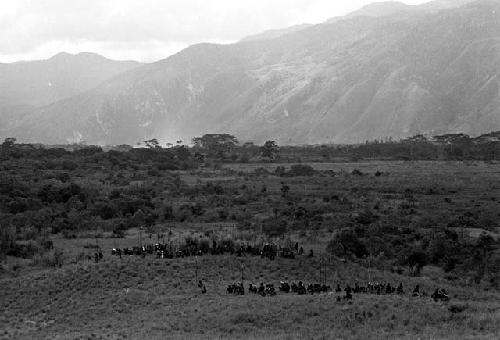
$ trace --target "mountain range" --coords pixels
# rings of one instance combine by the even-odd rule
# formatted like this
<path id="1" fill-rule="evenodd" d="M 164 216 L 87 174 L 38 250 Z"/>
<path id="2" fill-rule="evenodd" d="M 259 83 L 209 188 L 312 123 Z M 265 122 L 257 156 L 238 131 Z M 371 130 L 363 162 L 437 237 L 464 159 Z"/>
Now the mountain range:
<path id="1" fill-rule="evenodd" d="M 197 44 L 163 60 L 149 64 L 109 61 L 95 55 L 59 55 L 47 61 L 0 65 L 0 136 L 14 136 L 23 141 L 54 143 L 86 142 L 100 144 L 131 144 L 151 137 L 166 141 L 186 140 L 205 133 L 232 133 L 242 141 L 262 142 L 271 139 L 282 144 L 353 143 L 389 137 L 401 138 L 417 134 L 435 134 L 459 132 L 478 134 L 500 129 L 500 2 L 495 0 L 440 0 L 417 6 L 411 6 L 396 2 L 374 3 L 344 17 L 337 17 L 318 25 L 302 25 L 256 35 L 228 45 Z M 6 69 L 24 67 L 25 76 L 15 76 L 16 72 Z M 63 68 L 77 61 L 79 66 Z"/>
<path id="2" fill-rule="evenodd" d="M 73 55 L 66 53 L 60 53 L 49 59 L 29 62 L 20 62 L 9 64 L 0 64 L 0 133 L 15 125 L 38 108 L 42 107 L 79 94 L 95 87 L 107 80 L 134 68 L 142 64 L 134 61 L 113 61 L 92 53 L 81 53 L 77 55 Z M 22 133 L 19 137 L 25 137 Z"/>

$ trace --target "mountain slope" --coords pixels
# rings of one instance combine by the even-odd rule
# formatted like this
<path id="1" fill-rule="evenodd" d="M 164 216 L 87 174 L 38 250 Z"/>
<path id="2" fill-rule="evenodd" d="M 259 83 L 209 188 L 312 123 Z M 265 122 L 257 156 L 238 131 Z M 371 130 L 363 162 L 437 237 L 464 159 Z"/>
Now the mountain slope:
<path id="1" fill-rule="evenodd" d="M 386 1 L 384 2 L 376 2 L 365 6 L 360 9 L 349 14 L 348 17 L 360 16 L 377 17 L 387 16 L 399 13 L 405 11 L 409 10 L 412 6 L 400 2 L 394 1 Z"/>
<path id="2" fill-rule="evenodd" d="M 115 78 L 90 91 L 38 110 L 9 130 L 10 134 L 34 141 L 55 142 L 71 142 L 83 140 L 94 143 L 132 143 L 151 137 L 172 141 L 211 132 L 228 132 L 236 135 L 242 140 L 264 141 L 270 138 L 286 144 L 310 143 L 347 143 L 391 136 L 397 138 L 419 133 L 442 133 L 453 132 L 480 133 L 500 129 L 499 63 L 500 59 L 500 5 L 498 1 L 478 1 L 462 7 L 443 10 L 401 12 L 384 16 L 356 16 L 307 28 L 273 39 L 246 41 L 231 45 L 202 44 L 193 46 L 165 60 L 144 66 Z"/>
<path id="3" fill-rule="evenodd" d="M 138 66 L 138 62 L 129 62 L 113 61 L 92 53 L 83 53 L 76 55 L 61 53 L 47 60 L 45 60 L 7 64 L 0 64 L 0 107 L 25 105 L 30 106 L 39 106 L 46 105 L 91 89 L 108 79 Z"/>
<path id="4" fill-rule="evenodd" d="M 258 40 L 273 39 L 281 37 L 287 34 L 291 34 L 310 27 L 313 26 L 310 24 L 301 24 L 282 29 L 274 29 L 265 31 L 261 33 L 249 36 L 242 39 L 241 42 L 245 42 Z"/>

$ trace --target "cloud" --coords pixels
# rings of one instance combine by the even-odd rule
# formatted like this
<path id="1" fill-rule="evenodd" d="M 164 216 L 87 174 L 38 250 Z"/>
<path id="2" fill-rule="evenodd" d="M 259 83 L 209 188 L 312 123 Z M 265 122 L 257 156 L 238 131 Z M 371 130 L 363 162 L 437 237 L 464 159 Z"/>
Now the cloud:
<path id="1" fill-rule="evenodd" d="M 285 27 L 305 22 L 318 23 L 337 15 L 342 15 L 371 1 L 367 0 L 255 0 L 251 1 L 229 0 L 53 0 L 0 0 L 0 61 L 7 61 L 46 58 L 61 51 L 75 52 L 86 51 L 101 53 L 109 57 L 120 59 L 135 59 L 150 61 L 163 58 L 191 44 L 202 42 L 230 42 L 268 29 Z"/>

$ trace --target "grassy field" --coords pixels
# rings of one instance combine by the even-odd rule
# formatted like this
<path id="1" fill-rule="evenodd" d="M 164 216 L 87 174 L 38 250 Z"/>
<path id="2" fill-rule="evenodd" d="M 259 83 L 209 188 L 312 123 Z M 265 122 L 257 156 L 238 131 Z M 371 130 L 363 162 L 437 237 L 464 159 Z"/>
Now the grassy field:
<path id="1" fill-rule="evenodd" d="M 497 162 L 484 163 L 486 162 L 458 161 L 388 161 L 374 160 L 372 161 L 344 162 L 315 162 L 303 163 L 311 166 L 317 170 L 322 171 L 328 170 L 340 172 L 340 171 L 351 172 L 356 169 L 369 173 L 379 171 L 412 175 L 421 175 L 425 174 L 434 175 L 466 175 L 464 174 L 474 175 L 483 174 L 500 175 L 500 170 Z M 273 170 L 279 166 L 289 167 L 297 163 L 241 163 L 225 164 L 224 167 L 239 171 L 251 172 L 259 168 L 265 168 L 269 170 Z"/>
<path id="2" fill-rule="evenodd" d="M 430 245 L 443 230 L 454 231 L 460 236 L 454 247 L 471 246 L 486 232 L 498 240 L 500 209 L 500 169 L 497 164 L 452 162 L 374 162 L 352 163 L 311 163 L 318 172 L 312 176 L 277 177 L 272 173 L 278 165 L 290 168 L 290 164 L 228 164 L 217 170 L 176 171 L 185 186 L 181 194 L 161 193 L 161 185 L 173 176 L 143 179 L 160 192 L 154 199 L 172 205 L 174 212 L 183 204 L 196 203 L 204 207 L 203 214 L 190 216 L 184 220 L 158 221 L 154 228 L 140 232 L 137 228 L 126 230 L 124 238 L 112 238 L 112 231 L 96 227 L 71 238 L 58 234 L 50 236 L 55 248 L 63 250 L 62 267 L 50 268 L 37 264 L 35 259 L 3 258 L 0 274 L 0 339 L 162 339 L 166 338 L 199 339 L 494 339 L 500 338 L 500 293 L 495 284 L 498 274 L 495 248 L 489 252 L 490 265 L 479 281 L 473 282 L 478 265 L 461 258 L 456 268 L 446 269 L 447 258 L 425 265 L 419 277 L 410 276 L 400 260 L 404 259 L 406 248 L 439 249 L 441 244 Z M 156 233 L 161 233 L 173 242 L 182 242 L 186 237 L 205 238 L 210 235 L 253 243 L 266 239 L 281 243 L 288 239 L 300 242 L 307 252 L 313 248 L 316 257 L 299 256 L 294 260 L 278 258 L 274 261 L 251 256 L 211 255 L 173 259 L 157 259 L 149 254 L 146 258 L 124 255 L 122 259 L 110 254 L 112 247 L 134 247 L 141 239 L 144 244 L 156 243 Z M 321 258 L 327 262 L 327 279 L 330 286 L 379 281 L 405 285 L 406 295 L 355 295 L 352 301 L 337 301 L 337 293 L 301 296 L 281 293 L 273 297 L 226 295 L 226 286 L 244 278 L 245 285 L 289 281 L 319 282 Z M 345 228 L 354 229 L 371 253 L 384 246 L 395 258 L 381 258 L 379 265 L 367 266 L 365 261 L 349 254 L 343 258 L 326 253 L 328 243 Z M 412 298 L 410 292 L 417 283 L 429 294 L 436 288 L 445 288 L 450 294 L 450 302 L 435 302 L 428 297 Z M 278 218 L 289 222 L 284 235 L 272 237 L 263 235 L 260 224 Z M 95 244 L 104 250 L 104 260 L 98 264 L 86 259 L 87 255 L 93 256 Z M 208 182 L 220 186 L 221 195 L 200 191 Z M 378 217 L 375 221 L 357 223 L 359 216 L 369 210 Z M 204 280 L 208 293 L 201 295 L 196 278 Z M 388 269 L 397 264 L 405 269 L 401 275 L 393 273 Z M 258 168 L 266 168 L 270 173 L 260 174 Z M 303 208 L 305 217 L 296 212 Z M 101 186 L 112 186 L 106 180 Z"/>
<path id="3" fill-rule="evenodd" d="M 383 339 L 392 338 L 496 339 L 499 335 L 500 301 L 499 293 L 475 291 L 469 287 L 453 286 L 443 280 L 433 280 L 425 277 L 411 278 L 374 270 L 370 272 L 356 265 L 331 260 L 329 266 L 331 283 L 363 282 L 369 279 L 396 283 L 401 282 L 409 289 L 418 283 L 429 292 L 436 286 L 448 288 L 452 299 L 449 303 L 434 302 L 429 298 L 413 298 L 409 296 L 355 295 L 353 302 L 337 302 L 335 294 L 298 296 L 294 294 L 279 294 L 274 297 L 261 297 L 257 295 L 227 296 L 224 286 L 240 279 L 242 266 L 245 282 L 273 282 L 277 285 L 280 280 L 302 280 L 306 282 L 319 282 L 319 259 L 298 258 L 294 260 L 279 259 L 275 261 L 265 260 L 255 257 L 208 256 L 199 258 L 197 265 L 194 258 L 164 260 L 130 257 L 120 259 L 108 257 L 99 264 L 90 263 L 69 264 L 60 269 L 35 271 L 17 278 L 3 279 L 0 297 L 3 307 L 0 323 L 4 338 L 28 339 L 49 338 L 102 338 L 106 339 L 137 338 L 284 338 L 328 339 L 333 338 Z M 195 284 L 196 266 L 198 266 L 198 276 L 206 282 L 208 293 L 202 296 Z M 452 314 L 450 306 L 458 306 L 463 312 Z"/>

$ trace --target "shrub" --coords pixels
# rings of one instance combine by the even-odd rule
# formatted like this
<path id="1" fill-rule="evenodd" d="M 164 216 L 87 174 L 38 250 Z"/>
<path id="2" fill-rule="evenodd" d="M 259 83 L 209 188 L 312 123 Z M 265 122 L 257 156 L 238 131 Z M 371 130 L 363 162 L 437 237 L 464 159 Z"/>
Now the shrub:
<path id="1" fill-rule="evenodd" d="M 422 251 L 418 250 L 414 250 L 414 251 L 410 253 L 407 260 L 410 271 L 411 274 L 416 276 L 420 274 L 421 269 L 427 264 L 427 258 L 426 254 Z"/>
<path id="2" fill-rule="evenodd" d="M 302 164 L 295 164 L 294 166 L 293 164 L 287 174 L 290 176 L 312 176 L 317 172 L 311 166 Z"/>
<path id="3" fill-rule="evenodd" d="M 63 170 L 72 171 L 76 170 L 78 168 L 78 164 L 70 160 L 65 160 L 61 163 L 61 167 Z"/>
<path id="4" fill-rule="evenodd" d="M 34 264 L 46 267 L 61 267 L 63 264 L 63 258 L 64 252 L 60 249 L 53 249 L 55 250 L 45 253 L 41 254 L 37 254 L 33 259 Z"/>
<path id="5" fill-rule="evenodd" d="M 15 228 L 3 226 L 0 225 L 0 253 L 3 254 L 7 254 L 11 249 L 15 247 L 16 243 L 15 241 L 16 239 L 16 233 Z"/>
<path id="6" fill-rule="evenodd" d="M 108 197 L 108 198 L 112 200 L 115 199 L 119 199 L 121 196 L 121 192 L 119 190 L 115 189 L 113 190 L 112 190 Z"/>
<path id="7" fill-rule="evenodd" d="M 285 176 L 287 172 L 286 171 L 285 167 L 281 166 L 278 166 L 275 170 L 274 172 L 276 176 L 283 177 Z M 257 170 L 260 170 L 258 169 L 257 168 L 255 172 L 258 173 Z"/>
<path id="8" fill-rule="evenodd" d="M 262 222 L 263 223 L 262 230 L 267 236 L 272 237 L 278 237 L 283 235 L 287 232 L 288 228 L 288 224 L 286 220 L 278 219 L 274 218 L 270 218 Z"/>
<path id="9" fill-rule="evenodd" d="M 199 243 L 199 249 L 204 253 L 208 253 L 210 250 L 210 243 L 208 239 L 201 239 Z"/>
<path id="10" fill-rule="evenodd" d="M 33 242 L 27 242 L 29 243 L 22 244 L 14 243 L 8 250 L 6 254 L 9 256 L 18 257 L 22 258 L 27 259 L 33 258 L 34 255 L 43 253 L 44 251 L 37 243 Z"/>
<path id="11" fill-rule="evenodd" d="M 98 202 L 97 204 L 96 202 L 94 209 L 94 213 L 102 218 L 102 219 L 107 220 L 111 219 L 117 216 L 117 209 L 111 204 L 106 203 L 102 202 Z"/>
<path id="12" fill-rule="evenodd" d="M 358 239 L 353 231 L 348 229 L 343 229 L 340 233 L 336 234 L 332 240 L 328 243 L 327 247 L 327 251 L 335 255 L 346 256 L 344 255 L 352 254 L 359 258 L 368 255 L 368 253 L 365 245 Z"/>
<path id="13" fill-rule="evenodd" d="M 148 170 L 147 174 L 149 175 L 147 176 L 156 177 L 161 177 L 161 174 L 159 170 L 155 168 Z"/>
<path id="14" fill-rule="evenodd" d="M 360 170 L 356 169 L 355 169 L 350 173 L 354 176 L 363 176 L 363 174 Z"/>
<path id="15" fill-rule="evenodd" d="M 359 213 L 354 216 L 354 221 L 360 224 L 364 225 L 368 225 L 374 222 L 378 219 L 378 216 L 374 214 L 371 210 L 367 209 Z"/>

